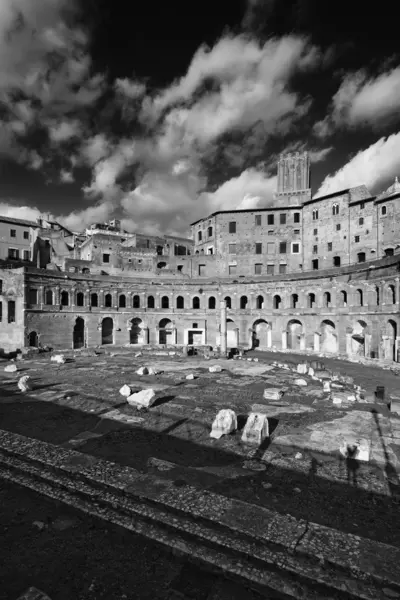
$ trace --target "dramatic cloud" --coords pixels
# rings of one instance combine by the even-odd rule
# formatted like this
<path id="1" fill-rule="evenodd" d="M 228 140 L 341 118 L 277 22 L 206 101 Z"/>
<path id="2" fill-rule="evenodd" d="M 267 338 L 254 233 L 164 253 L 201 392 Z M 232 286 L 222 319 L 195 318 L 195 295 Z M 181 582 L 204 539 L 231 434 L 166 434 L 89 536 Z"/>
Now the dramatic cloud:
<path id="1" fill-rule="evenodd" d="M 365 125 L 375 129 L 387 124 L 398 117 L 400 106 L 400 66 L 375 77 L 368 77 L 367 71 L 363 69 L 345 76 L 338 90 L 333 98 L 330 113 L 324 120 L 317 123 L 314 128 L 314 132 L 321 137 L 328 136 L 336 127 L 353 127 Z"/>
<path id="2" fill-rule="evenodd" d="M 117 93 L 123 97 L 132 100 L 140 98 L 145 94 L 146 90 L 145 84 L 139 82 L 133 81 L 127 78 L 123 79 L 119 78 L 115 80 L 114 87 Z"/>
<path id="3" fill-rule="evenodd" d="M 75 137 L 79 137 L 82 130 L 80 123 L 76 120 L 71 120 L 67 121 L 63 121 L 52 124 L 49 124 L 48 131 L 51 142 L 56 143 L 64 142 L 69 140 Z"/>
<path id="4" fill-rule="evenodd" d="M 400 174 L 400 133 L 396 133 L 386 138 L 382 138 L 366 149 L 359 152 L 345 165 L 333 175 L 325 178 L 317 193 L 318 196 L 327 194 L 351 187 L 364 184 L 374 193 L 380 192 L 382 188 L 396 176 Z"/>

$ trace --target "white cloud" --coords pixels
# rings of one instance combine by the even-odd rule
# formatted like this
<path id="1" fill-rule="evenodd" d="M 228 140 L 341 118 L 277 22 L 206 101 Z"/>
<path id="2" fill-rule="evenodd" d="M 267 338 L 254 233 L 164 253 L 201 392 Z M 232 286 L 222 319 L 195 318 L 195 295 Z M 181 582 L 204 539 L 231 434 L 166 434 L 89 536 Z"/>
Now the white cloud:
<path id="1" fill-rule="evenodd" d="M 73 183 L 74 181 L 74 177 L 72 172 L 62 169 L 60 173 L 60 181 L 63 183 Z"/>
<path id="2" fill-rule="evenodd" d="M 237 177 L 235 177 L 223 183 L 215 192 L 207 194 L 208 198 L 209 211 L 212 212 L 219 210 L 234 210 L 252 208 L 261 208 L 273 205 L 273 196 L 276 189 L 276 177 L 268 177 L 264 172 L 251 168 L 244 171 Z"/>
<path id="3" fill-rule="evenodd" d="M 347 188 L 364 184 L 374 193 L 378 191 L 388 182 L 400 173 L 400 133 L 396 133 L 386 138 L 382 138 L 364 150 L 360 151 L 341 168 L 334 175 L 326 177 L 322 183 L 316 195 L 318 196 L 332 193 Z"/>
<path id="4" fill-rule="evenodd" d="M 50 124 L 49 122 L 48 131 L 50 140 L 54 143 L 58 143 L 70 140 L 71 138 L 78 137 L 82 131 L 82 127 L 78 120 L 66 120 Z"/>
<path id="5" fill-rule="evenodd" d="M 114 87 L 117 93 L 131 100 L 140 98 L 145 94 L 146 90 L 146 85 L 140 82 L 130 80 L 129 78 L 119 78 L 115 80 Z"/>
<path id="6" fill-rule="evenodd" d="M 122 139 L 117 145 L 110 149 L 110 154 L 96 163 L 93 170 L 93 176 L 91 184 L 84 188 L 84 192 L 89 195 L 101 195 L 110 198 L 118 194 L 119 190 L 117 183 L 118 177 L 122 175 L 127 167 L 133 164 L 137 154 L 135 141 L 126 140 Z"/>
<path id="7" fill-rule="evenodd" d="M 27 220 L 35 222 L 41 215 L 40 211 L 34 207 L 24 206 L 20 206 L 16 204 L 11 204 L 8 202 L 0 201 L 0 215 L 10 217 Z"/>
<path id="8" fill-rule="evenodd" d="M 109 202 L 103 202 L 97 205 L 89 207 L 81 211 L 74 211 L 66 216 L 61 216 L 57 218 L 58 221 L 70 230 L 80 232 L 93 223 L 108 221 L 114 210 L 113 204 Z"/>

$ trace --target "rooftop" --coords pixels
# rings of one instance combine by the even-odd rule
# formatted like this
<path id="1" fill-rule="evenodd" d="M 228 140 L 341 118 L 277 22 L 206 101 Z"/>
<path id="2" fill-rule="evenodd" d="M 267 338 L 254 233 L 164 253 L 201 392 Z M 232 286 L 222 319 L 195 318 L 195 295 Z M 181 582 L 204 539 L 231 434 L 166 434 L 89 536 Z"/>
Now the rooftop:
<path id="1" fill-rule="evenodd" d="M 36 222 L 5 216 L 0 215 L 0 222 L 8 223 L 22 226 L 29 227 L 39 228 L 41 226 Z"/>

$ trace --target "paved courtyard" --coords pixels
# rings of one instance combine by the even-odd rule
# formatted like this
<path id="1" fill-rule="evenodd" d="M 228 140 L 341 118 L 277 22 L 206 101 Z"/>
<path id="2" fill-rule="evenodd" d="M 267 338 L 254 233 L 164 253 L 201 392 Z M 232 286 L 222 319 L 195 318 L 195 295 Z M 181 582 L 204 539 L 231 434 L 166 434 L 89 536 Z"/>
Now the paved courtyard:
<path id="1" fill-rule="evenodd" d="M 243 360 L 207 360 L 195 357 L 145 355 L 135 358 L 132 349 L 115 349 L 113 353 L 88 356 L 77 354 L 63 365 L 54 364 L 46 354 L 17 362 L 18 373 L 0 372 L 0 409 L 1 429 L 132 467 L 142 473 L 154 473 L 179 485 L 189 485 L 297 517 L 400 547 L 400 524 L 398 474 L 400 462 L 400 417 L 389 413 L 386 403 L 389 395 L 399 390 L 400 378 L 392 371 L 331 359 L 321 359 L 326 369 L 352 378 L 362 389 L 361 400 L 338 405 L 333 403 L 329 393 L 323 391 L 322 383 L 288 369 L 304 361 L 304 357 L 286 354 L 248 353 L 247 357 L 257 357 L 258 362 Z M 259 448 L 246 444 L 241 439 L 243 427 L 252 408 L 268 415 L 271 435 Z M 211 425 L 218 411 L 224 408 L 233 409 L 238 416 L 238 431 L 218 440 L 210 438 Z M 134 390 L 153 388 L 157 393 L 157 400 L 151 408 L 139 410 L 129 405 L 118 391 L 126 383 Z M 345 440 L 364 440 L 368 445 L 370 462 L 343 457 L 338 450 Z M 285 392 L 279 403 L 262 399 L 264 390 L 270 387 L 280 388 Z M 22 394 L 17 387 L 17 380 L 23 375 L 30 375 L 34 390 Z M 135 371 L 142 366 L 151 366 L 161 371 L 158 375 L 138 376 Z M 374 393 L 378 385 L 385 387 L 385 400 L 377 399 Z M 348 380 L 339 391 L 354 392 L 354 385 Z M 209 373 L 209 366 L 219 364 L 224 370 L 219 373 Z M 305 379 L 308 385 L 299 387 L 294 381 L 299 378 Z M 185 378 L 190 372 L 196 376 L 192 381 Z"/>

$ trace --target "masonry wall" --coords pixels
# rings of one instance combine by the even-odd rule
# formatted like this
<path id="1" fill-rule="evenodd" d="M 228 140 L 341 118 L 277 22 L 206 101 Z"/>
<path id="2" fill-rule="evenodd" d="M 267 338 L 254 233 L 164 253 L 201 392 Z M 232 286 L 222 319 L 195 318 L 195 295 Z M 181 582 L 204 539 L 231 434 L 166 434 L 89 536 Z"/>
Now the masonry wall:
<path id="1" fill-rule="evenodd" d="M 23 269 L 17 269 L 13 270 L 0 270 L 0 312 L 1 316 L 0 321 L 0 355 L 13 351 L 24 346 L 25 342 L 24 337 L 24 280 Z M 15 303 L 15 318 L 11 319 L 10 303 Z"/>

